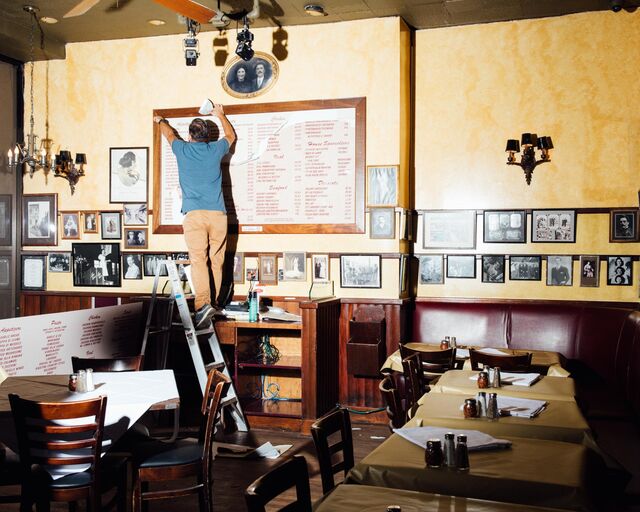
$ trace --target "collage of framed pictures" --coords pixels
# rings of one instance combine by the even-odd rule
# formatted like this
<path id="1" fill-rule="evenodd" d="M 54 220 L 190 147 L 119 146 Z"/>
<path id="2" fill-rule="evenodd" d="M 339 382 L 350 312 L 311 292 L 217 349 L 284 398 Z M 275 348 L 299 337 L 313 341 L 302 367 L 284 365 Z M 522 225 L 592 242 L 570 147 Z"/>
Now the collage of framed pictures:
<path id="1" fill-rule="evenodd" d="M 553 209 L 549 210 L 532 210 L 532 242 L 554 242 L 575 243 L 576 239 L 576 214 L 575 210 L 560 210 Z"/>
<path id="2" fill-rule="evenodd" d="M 511 210 L 489 211 L 485 210 L 483 218 L 484 222 L 484 235 L 483 239 L 484 243 L 526 243 L 526 212 L 523 210 Z"/>
<path id="3" fill-rule="evenodd" d="M 430 210 L 423 213 L 423 248 L 428 249 L 473 249 L 476 245 L 476 210 Z"/>
<path id="4" fill-rule="evenodd" d="M 57 234 L 58 230 L 57 223 L 58 214 L 57 207 L 57 194 L 25 194 L 22 198 L 22 244 L 25 246 L 53 246 L 57 245 Z"/>

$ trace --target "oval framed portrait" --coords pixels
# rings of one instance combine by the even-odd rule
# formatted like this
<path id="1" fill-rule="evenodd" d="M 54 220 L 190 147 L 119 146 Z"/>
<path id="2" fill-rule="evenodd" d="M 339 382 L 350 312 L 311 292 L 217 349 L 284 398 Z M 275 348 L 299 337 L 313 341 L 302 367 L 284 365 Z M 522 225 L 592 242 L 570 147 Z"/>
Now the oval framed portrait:
<path id="1" fill-rule="evenodd" d="M 279 74 L 278 62 L 269 54 L 262 52 L 256 52 L 250 61 L 244 61 L 240 57 L 236 57 L 228 62 L 223 71 L 221 76 L 222 88 L 230 95 L 239 98 L 249 98 L 258 96 L 268 91 L 274 86 Z"/>

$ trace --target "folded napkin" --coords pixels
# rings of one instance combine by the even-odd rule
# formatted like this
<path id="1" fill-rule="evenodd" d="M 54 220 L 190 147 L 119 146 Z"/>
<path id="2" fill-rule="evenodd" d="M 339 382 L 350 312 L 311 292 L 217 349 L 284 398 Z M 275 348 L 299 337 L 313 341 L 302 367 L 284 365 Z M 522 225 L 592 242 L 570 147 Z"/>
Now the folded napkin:
<path id="1" fill-rule="evenodd" d="M 444 437 L 447 432 L 452 432 L 456 435 L 461 434 L 467 435 L 467 443 L 469 451 L 474 451 L 509 448 L 512 444 L 509 440 L 497 439 L 485 433 L 473 430 L 450 429 L 452 428 L 425 426 L 427 427 L 405 427 L 393 430 L 394 432 L 409 441 L 425 449 L 427 440 L 432 439 L 440 439 L 444 442 Z"/>
<path id="2" fill-rule="evenodd" d="M 501 356 L 505 356 L 510 355 L 498 349 L 492 348 L 480 348 L 482 349 L 477 349 L 477 352 L 480 352 L 484 354 Z"/>
<path id="3" fill-rule="evenodd" d="M 541 378 L 541 374 L 537 373 L 521 373 L 501 372 L 501 384 L 510 384 L 518 386 L 531 386 Z"/>
<path id="4" fill-rule="evenodd" d="M 548 406 L 546 401 L 510 397 L 501 395 L 497 397 L 498 410 L 499 408 L 501 415 L 506 415 L 527 418 L 534 418 L 538 415 Z"/>

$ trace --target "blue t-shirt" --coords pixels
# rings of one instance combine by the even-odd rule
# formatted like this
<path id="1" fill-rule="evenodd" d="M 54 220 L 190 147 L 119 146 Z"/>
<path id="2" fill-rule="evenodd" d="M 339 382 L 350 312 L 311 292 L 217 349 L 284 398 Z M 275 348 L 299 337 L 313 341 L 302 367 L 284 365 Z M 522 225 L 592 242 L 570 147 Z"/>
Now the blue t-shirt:
<path id="1" fill-rule="evenodd" d="M 224 137 L 215 142 L 186 142 L 182 140 L 174 140 L 172 144 L 172 151 L 176 156 L 179 174 L 179 180 L 182 191 L 182 214 L 194 210 L 210 210 L 226 212 L 222 190 L 221 160 L 229 150 L 229 143 Z"/>

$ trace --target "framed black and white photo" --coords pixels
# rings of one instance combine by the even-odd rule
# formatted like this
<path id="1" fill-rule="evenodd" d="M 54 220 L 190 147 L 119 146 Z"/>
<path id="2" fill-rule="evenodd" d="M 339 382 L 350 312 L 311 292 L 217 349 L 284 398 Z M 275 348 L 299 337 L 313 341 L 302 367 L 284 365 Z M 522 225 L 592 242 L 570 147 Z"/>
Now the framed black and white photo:
<path id="1" fill-rule="evenodd" d="M 142 249 L 148 247 L 148 228 L 124 228 L 124 249 Z"/>
<path id="2" fill-rule="evenodd" d="M 546 282 L 547 286 L 572 286 L 573 268 L 573 260 L 572 256 L 562 255 L 549 255 L 547 258 L 547 278 Z"/>
<path id="3" fill-rule="evenodd" d="M 433 254 L 429 255 L 419 255 L 419 284 L 444 284 L 444 270 L 443 266 L 444 258 L 443 254 Z"/>
<path id="4" fill-rule="evenodd" d="M 132 279 L 135 280 L 142 279 L 143 275 L 143 271 L 142 254 L 138 253 L 127 252 L 122 254 L 123 274 L 123 278 L 128 280 Z"/>
<path id="5" fill-rule="evenodd" d="M 258 269 L 256 268 L 251 268 L 247 267 L 246 270 L 246 280 L 250 282 L 253 282 L 258 281 L 259 277 Z M 280 280 L 281 279 L 280 274 L 280 272 L 278 275 Z"/>
<path id="6" fill-rule="evenodd" d="M 576 210 L 569 210 L 552 209 L 548 210 L 532 210 L 531 235 L 532 242 L 556 242 L 575 243 L 576 239 Z"/>
<path id="7" fill-rule="evenodd" d="M 129 147 L 127 148 L 110 148 L 110 203 L 123 203 L 127 202 L 148 203 L 148 147 Z"/>
<path id="8" fill-rule="evenodd" d="M 121 286 L 121 269 L 120 246 L 116 243 L 73 243 L 72 250 L 73 282 L 74 286 L 84 286 L 117 287 Z"/>
<path id="9" fill-rule="evenodd" d="M 120 212 L 100 212 L 101 224 L 101 237 L 103 240 L 114 239 L 120 240 L 122 237 L 121 217 Z"/>
<path id="10" fill-rule="evenodd" d="M 428 210 L 423 212 L 423 248 L 428 249 L 473 249 L 476 245 L 476 210 Z"/>
<path id="11" fill-rule="evenodd" d="M 311 258 L 311 263 L 313 271 L 312 282 L 317 283 L 322 283 L 329 282 L 330 278 L 330 259 L 328 254 L 313 254 Z"/>
<path id="12" fill-rule="evenodd" d="M 614 286 L 631 286 L 633 279 L 633 262 L 631 256 L 607 256 L 607 285 Z"/>
<path id="13" fill-rule="evenodd" d="M 447 272 L 446 274 L 447 278 L 476 278 L 476 259 L 475 255 L 447 255 Z"/>
<path id="14" fill-rule="evenodd" d="M 42 291 L 46 290 L 46 254 L 27 254 L 23 253 L 21 256 L 21 290 L 27 290 Z"/>
<path id="15" fill-rule="evenodd" d="M 638 210 L 611 210 L 610 215 L 610 242 L 634 242 L 638 240 Z"/>
<path id="16" fill-rule="evenodd" d="M 48 271 L 50 272 L 67 273 L 71 271 L 71 252 L 52 252 L 48 254 Z"/>
<path id="17" fill-rule="evenodd" d="M 0 194 L 0 246 L 12 246 L 12 196 L 9 194 Z"/>
<path id="18" fill-rule="evenodd" d="M 284 252 L 283 257 L 284 267 L 283 278 L 286 281 L 306 281 L 306 254 L 303 252 Z"/>
<path id="19" fill-rule="evenodd" d="M 496 242 L 505 243 L 526 243 L 526 212 L 522 210 L 486 211 L 485 209 L 484 214 L 484 231 L 483 241 L 486 243 L 492 243 Z"/>
<path id="20" fill-rule="evenodd" d="M 399 288 L 401 293 L 407 292 L 408 284 L 408 269 L 407 269 L 409 258 L 408 254 L 401 254 L 399 262 Z"/>
<path id="21" fill-rule="evenodd" d="M 260 280 L 260 284 L 269 285 L 277 285 L 278 281 L 277 264 L 277 256 L 273 254 L 260 254 L 259 257 Z"/>
<path id="22" fill-rule="evenodd" d="M 98 211 L 89 211 L 83 213 L 83 232 L 87 234 L 91 234 L 98 233 Z"/>
<path id="23" fill-rule="evenodd" d="M 482 277 L 481 279 L 483 283 L 505 283 L 505 255 L 482 255 Z"/>
<path id="24" fill-rule="evenodd" d="M 60 211 L 61 223 L 61 239 L 80 239 L 80 213 L 76 211 L 72 212 L 66 211 Z"/>
<path id="25" fill-rule="evenodd" d="M 509 280 L 534 281 L 541 281 L 541 256 L 509 256 Z"/>
<path id="26" fill-rule="evenodd" d="M 580 287 L 599 287 L 600 257 L 596 255 L 584 255 L 580 257 Z"/>
<path id="27" fill-rule="evenodd" d="M 155 276 L 156 269 L 159 269 L 159 276 L 168 276 L 168 271 L 164 262 L 167 258 L 166 254 L 143 254 L 143 258 L 144 276 L 151 277 Z"/>
<path id="28" fill-rule="evenodd" d="M 11 287 L 11 255 L 0 255 L 0 289 L 7 289 Z"/>
<path id="29" fill-rule="evenodd" d="M 340 269 L 341 273 L 340 286 L 343 288 L 381 288 L 381 257 L 378 255 L 340 255 Z"/>
<path id="30" fill-rule="evenodd" d="M 232 269 L 233 276 L 233 280 L 234 284 L 240 284 L 244 283 L 244 254 L 241 252 L 236 252 L 233 256 L 233 271 Z"/>
<path id="31" fill-rule="evenodd" d="M 370 213 L 370 238 L 375 239 L 395 239 L 395 208 L 371 208 Z"/>
<path id="32" fill-rule="evenodd" d="M 146 226 L 148 223 L 148 212 L 146 203 L 125 203 L 123 206 L 123 222 L 124 226 Z"/>
<path id="33" fill-rule="evenodd" d="M 377 166 L 367 166 L 367 206 L 392 207 L 397 206 L 398 200 L 398 189 L 399 169 L 399 165 Z"/>
<path id="34" fill-rule="evenodd" d="M 236 56 L 228 62 L 223 71 L 221 77 L 221 81 L 223 88 L 229 95 L 239 98 L 251 98 L 263 94 L 272 88 L 276 83 L 279 73 L 278 63 L 274 57 L 264 52 L 256 51 L 250 60 L 246 61 Z"/>
<path id="35" fill-rule="evenodd" d="M 22 198 L 22 245 L 27 246 L 53 246 L 57 245 L 57 194 L 25 194 Z"/>

